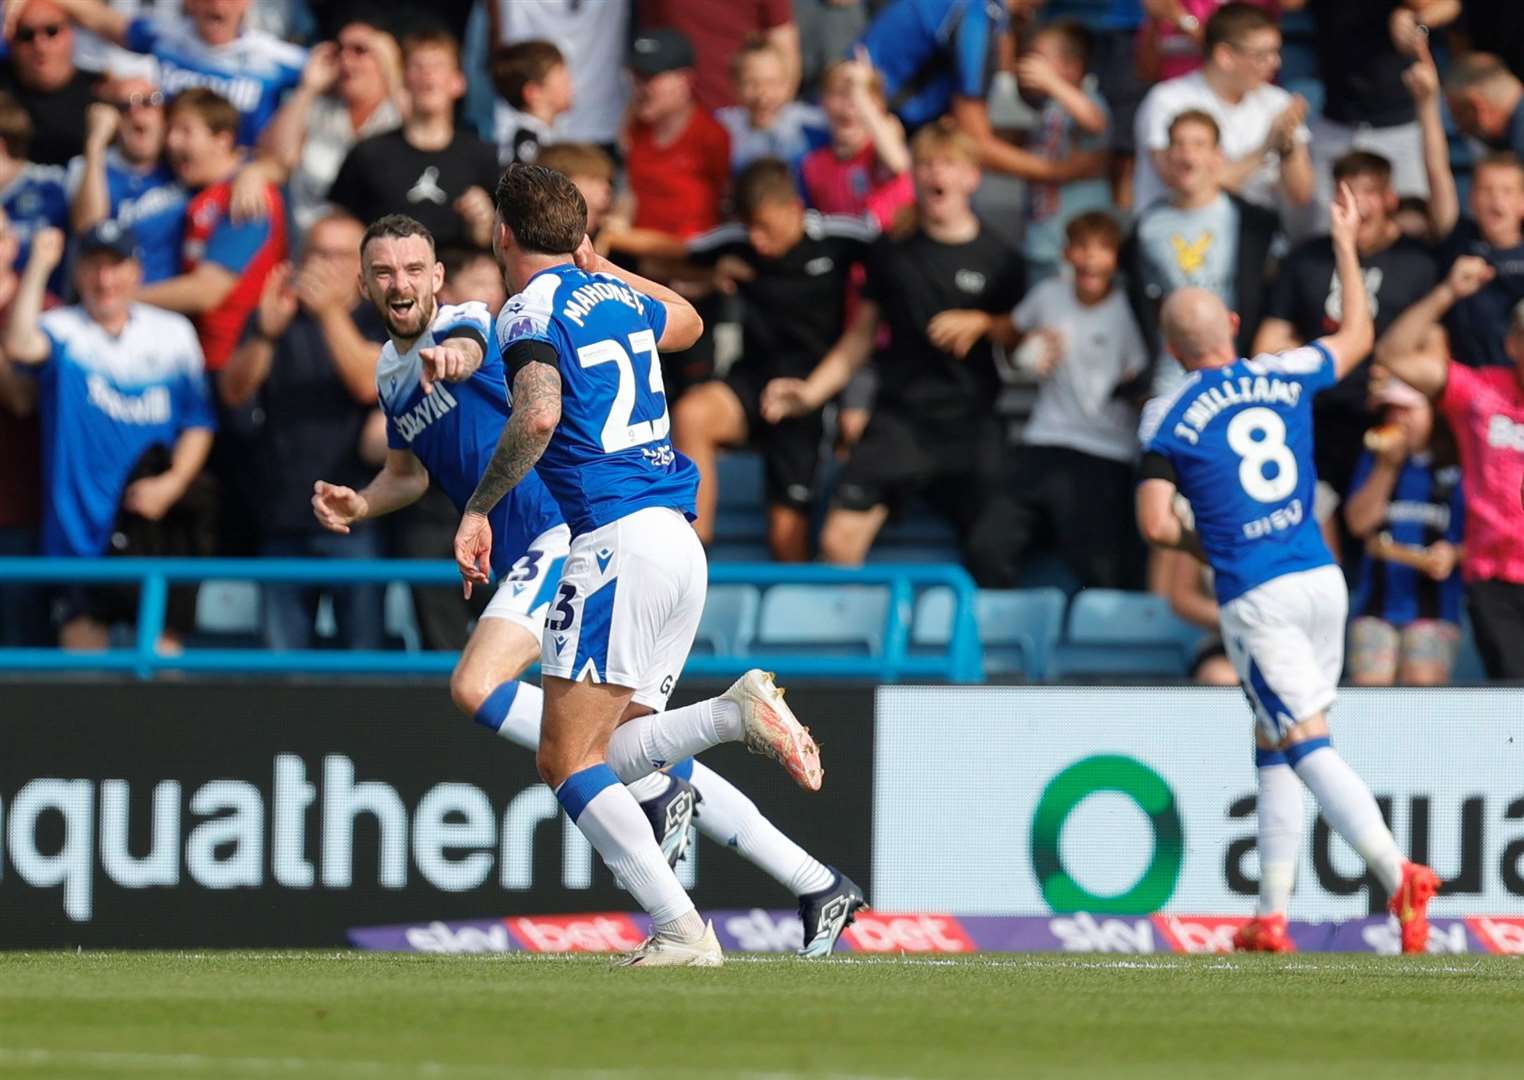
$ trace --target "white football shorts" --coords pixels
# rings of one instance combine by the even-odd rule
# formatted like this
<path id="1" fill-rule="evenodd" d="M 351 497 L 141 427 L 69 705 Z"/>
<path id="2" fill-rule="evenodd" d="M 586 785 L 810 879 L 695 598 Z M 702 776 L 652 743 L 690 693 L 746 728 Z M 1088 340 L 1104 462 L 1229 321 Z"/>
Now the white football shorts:
<path id="1" fill-rule="evenodd" d="M 542 635 L 546 618 L 570 544 L 569 527 L 561 523 L 536 537 L 499 582 L 496 591 L 481 615 L 482 619 L 498 618 L 507 620 L 523 627 L 537 639 Z"/>
<path id="2" fill-rule="evenodd" d="M 706 601 L 707 563 L 704 549 L 690 523 L 676 510 L 655 507 L 643 509 L 573 539 L 544 629 L 541 664 L 544 675 L 576 680 L 587 678 L 634 690 L 633 701 L 659 711 L 664 708 L 687 660 Z"/>
<path id="3" fill-rule="evenodd" d="M 1261 731 L 1278 745 L 1292 726 L 1328 709 L 1334 703 L 1343 663 L 1348 594 L 1343 574 L 1337 566 L 1327 566 L 1274 578 L 1222 606 L 1220 620 L 1225 649 L 1239 675 Z"/>

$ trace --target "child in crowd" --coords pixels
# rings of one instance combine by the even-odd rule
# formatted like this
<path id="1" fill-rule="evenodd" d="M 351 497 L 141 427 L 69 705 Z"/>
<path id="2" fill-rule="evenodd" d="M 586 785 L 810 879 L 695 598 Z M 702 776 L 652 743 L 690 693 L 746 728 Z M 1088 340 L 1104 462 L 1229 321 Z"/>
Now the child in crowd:
<path id="1" fill-rule="evenodd" d="M 927 332 L 932 342 L 957 357 L 982 336 L 1015 352 L 1002 374 L 1009 379 L 1041 379 L 1041 388 L 1021 446 L 1006 478 L 1003 498 L 992 499 L 974 526 L 974 544 L 1000 546 L 1010 563 L 1006 579 L 1017 580 L 1022 560 L 1042 541 L 1050 538 L 1057 552 L 1086 587 L 1137 588 L 1143 584 L 1143 550 L 1130 527 L 1137 412 L 1115 394 L 1117 388 L 1147 368 L 1148 352 L 1116 276 L 1122 236 L 1120 223 L 1104 210 L 1077 216 L 1067 227 L 1064 257 L 1073 275 L 1051 278 L 1032 289 L 1009 315 L 968 310 L 945 312 L 932 319 Z"/>
<path id="2" fill-rule="evenodd" d="M 500 47 L 492 55 L 491 72 L 494 84 L 501 98 L 495 105 L 494 134 L 502 164 L 537 161 L 540 148 L 553 141 L 555 120 L 573 107 L 572 79 L 563 54 L 553 43 L 541 40 L 526 40 Z"/>
<path id="3" fill-rule="evenodd" d="M 874 215 L 881 228 L 888 229 L 898 215 L 915 201 L 910 168 L 910 156 L 902 124 L 887 109 L 882 80 L 872 66 L 861 59 L 841 61 L 828 68 L 821 79 L 823 112 L 829 127 L 830 143 L 806 154 L 800 165 L 802 187 L 810 205 L 825 214 Z"/>
<path id="4" fill-rule="evenodd" d="M 1457 570 L 1465 518 L 1459 465 L 1445 428 L 1437 428 L 1432 406 L 1422 393 L 1389 377 L 1375 384 L 1371 398 L 1373 407 L 1384 407 L 1384 424 L 1366 434 L 1367 449 L 1359 459 L 1343 511 L 1351 535 L 1366 542 L 1351 600 L 1348 659 L 1349 677 L 1356 685 L 1443 685 L 1449 681 L 1458 650 L 1462 584 Z"/>
<path id="5" fill-rule="evenodd" d="M 733 57 L 731 69 L 736 98 L 741 104 L 717 109 L 715 117 L 729 133 L 732 169 L 737 173 L 753 161 L 766 157 L 794 164 L 807 153 L 828 141 L 825 116 L 818 107 L 793 100 L 787 64 L 775 45 L 763 40 L 747 42 Z"/>
<path id="6" fill-rule="evenodd" d="M 614 182 L 616 170 L 614 162 L 606 151 L 591 143 L 559 143 L 542 149 L 537 160 L 539 164 L 561 173 L 570 179 L 582 195 L 587 206 L 587 233 L 597 244 L 606 221 L 614 208 Z"/>
<path id="7" fill-rule="evenodd" d="M 1052 162 L 1073 160 L 1080 175 L 1068 180 L 1028 180 L 1024 201 L 1026 224 L 1023 246 L 1027 264 L 1029 286 L 1058 273 L 1064 260 L 1065 228 L 1077 215 L 1111 206 L 1110 187 L 1105 174 L 1110 116 L 1097 89 L 1085 82 L 1091 51 L 1091 35 L 1081 24 L 1065 20 L 1047 24 L 1037 31 L 1017 68 L 1022 97 L 1039 110 L 1039 122 L 1028 142 L 1028 150 Z M 1093 157 L 1092 168 L 1078 169 L 1084 157 Z"/>

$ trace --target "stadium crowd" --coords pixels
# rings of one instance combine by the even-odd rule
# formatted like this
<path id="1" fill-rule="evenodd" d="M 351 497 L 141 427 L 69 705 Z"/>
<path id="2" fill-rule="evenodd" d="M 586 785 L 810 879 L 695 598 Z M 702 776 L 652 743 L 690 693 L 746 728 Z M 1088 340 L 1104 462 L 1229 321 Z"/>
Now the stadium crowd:
<path id="1" fill-rule="evenodd" d="M 1215 629 L 1213 591 L 1189 555 L 1146 558 L 1131 513 L 1139 407 L 1183 378 L 1159 341 L 1158 308 L 1172 289 L 1203 285 L 1237 311 L 1242 353 L 1285 350 L 1337 329 L 1342 308 L 1325 218 L 1335 184 L 1349 185 L 1360 207 L 1359 250 L 1379 335 L 1373 358 L 1316 403 L 1321 515 L 1353 587 L 1349 677 L 1364 684 L 1448 680 L 1466 607 L 1489 676 L 1524 679 L 1524 9 L 1509 0 L 602 0 L 336 4 L 298 0 L 46 0 L 6 0 L 0 121 L 0 552 L 445 557 L 457 514 L 441 496 L 340 537 L 317 526 L 308 503 L 316 479 L 360 486 L 386 453 L 374 371 L 384 328 L 355 288 L 363 223 L 401 210 L 433 231 L 450 301 L 507 299 L 489 248 L 500 165 L 530 159 L 568 174 L 584 194 L 598 251 L 678 289 L 701 307 L 708 330 L 696 347 L 663 360 L 674 444 L 700 466 L 699 536 L 714 538 L 720 453 L 752 446 L 765 462 L 765 539 L 775 559 L 862 563 L 886 523 L 907 515 L 945 518 L 981 586 L 1017 587 L 1045 551 L 1080 586 L 1156 589 L 1188 620 Z M 93 648 L 132 607 L 121 590 L 0 588 L 0 640 Z M 314 636 L 315 590 L 265 588 L 263 633 L 271 648 L 305 647 Z M 380 645 L 380 588 L 330 589 L 341 641 L 356 648 Z M 416 589 L 415 608 L 428 647 L 460 648 L 468 625 L 454 590 Z M 194 592 L 173 597 L 165 648 L 193 627 Z M 1220 651 L 1205 650 L 1199 678 L 1233 678 Z"/>

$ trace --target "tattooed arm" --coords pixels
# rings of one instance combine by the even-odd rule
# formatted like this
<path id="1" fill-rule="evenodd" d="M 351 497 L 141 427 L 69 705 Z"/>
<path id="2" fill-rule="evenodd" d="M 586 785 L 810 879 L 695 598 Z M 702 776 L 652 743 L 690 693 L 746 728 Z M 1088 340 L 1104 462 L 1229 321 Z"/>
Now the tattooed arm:
<path id="1" fill-rule="evenodd" d="M 550 364 L 531 361 L 518 370 L 513 382 L 513 412 L 493 456 L 466 507 L 454 544 L 456 561 L 464 580 L 464 594 L 469 597 L 473 583 L 487 584 L 490 579 L 491 529 L 486 516 L 529 471 L 542 455 L 561 418 L 561 380 L 558 370 Z"/>

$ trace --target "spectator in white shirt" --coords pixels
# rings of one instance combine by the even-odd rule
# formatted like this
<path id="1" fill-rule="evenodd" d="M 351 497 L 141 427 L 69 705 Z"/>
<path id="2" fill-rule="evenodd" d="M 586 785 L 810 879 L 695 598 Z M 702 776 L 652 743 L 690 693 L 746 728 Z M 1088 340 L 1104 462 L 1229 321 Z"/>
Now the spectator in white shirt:
<path id="1" fill-rule="evenodd" d="M 1261 9 L 1245 3 L 1229 3 L 1207 20 L 1204 36 L 1204 64 L 1199 71 L 1157 84 L 1145 97 L 1136 118 L 1137 159 L 1134 203 L 1140 210 L 1165 194 L 1163 158 L 1169 145 L 1169 126 L 1174 117 L 1188 110 L 1204 111 L 1218 121 L 1226 163 L 1222 186 L 1254 204 L 1274 208 L 1279 194 L 1289 206 L 1302 206 L 1312 198 L 1316 184 L 1308 148 L 1310 135 L 1305 124 L 1306 102 L 1271 83 L 1280 67 L 1281 34 L 1273 18 Z"/>
<path id="2" fill-rule="evenodd" d="M 714 116 L 730 135 L 732 170 L 739 172 L 756 159 L 772 158 L 794 165 L 808 152 L 829 142 L 826 117 L 819 107 L 792 100 L 792 87 L 786 59 L 777 47 L 764 39 L 747 43 L 733 58 L 731 70 L 735 94 L 740 104 L 717 109 Z"/>

